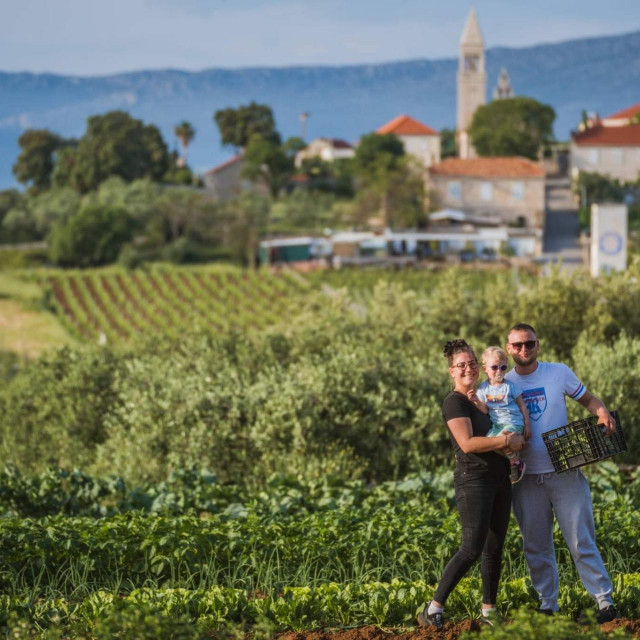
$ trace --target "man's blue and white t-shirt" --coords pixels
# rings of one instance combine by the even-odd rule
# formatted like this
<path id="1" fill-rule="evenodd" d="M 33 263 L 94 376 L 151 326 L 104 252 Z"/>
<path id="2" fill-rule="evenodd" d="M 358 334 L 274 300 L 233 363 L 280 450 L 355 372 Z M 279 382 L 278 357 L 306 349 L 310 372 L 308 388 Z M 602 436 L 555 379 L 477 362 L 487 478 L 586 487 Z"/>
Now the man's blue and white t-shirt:
<path id="1" fill-rule="evenodd" d="M 536 474 L 553 472 L 554 468 L 542 439 L 542 434 L 555 428 L 565 425 L 568 421 L 565 396 L 578 401 L 584 394 L 586 390 L 573 371 L 564 364 L 539 362 L 536 370 L 528 375 L 520 375 L 513 369 L 506 374 L 507 379 L 517 384 L 523 391 L 522 395 L 529 413 L 531 432 L 531 437 L 526 446 L 518 455 L 527 463 L 526 473 Z"/>
<path id="2" fill-rule="evenodd" d="M 514 383 L 505 379 L 503 382 L 493 386 L 488 380 L 480 384 L 476 392 L 477 397 L 487 405 L 488 412 L 493 425 L 497 425 L 515 427 L 520 427 L 515 431 L 521 434 L 524 426 L 524 419 L 521 411 L 515 400 L 522 394 L 522 390 Z"/>

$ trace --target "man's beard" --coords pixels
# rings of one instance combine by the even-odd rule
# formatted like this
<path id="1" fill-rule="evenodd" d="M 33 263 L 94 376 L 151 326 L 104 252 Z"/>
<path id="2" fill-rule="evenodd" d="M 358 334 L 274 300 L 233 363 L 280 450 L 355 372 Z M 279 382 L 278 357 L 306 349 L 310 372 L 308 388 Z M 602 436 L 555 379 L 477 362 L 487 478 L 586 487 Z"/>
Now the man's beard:
<path id="1" fill-rule="evenodd" d="M 536 358 L 536 354 L 533 354 L 526 358 L 522 356 L 516 354 L 512 354 L 513 359 L 516 364 L 522 366 L 527 366 L 534 362 Z"/>

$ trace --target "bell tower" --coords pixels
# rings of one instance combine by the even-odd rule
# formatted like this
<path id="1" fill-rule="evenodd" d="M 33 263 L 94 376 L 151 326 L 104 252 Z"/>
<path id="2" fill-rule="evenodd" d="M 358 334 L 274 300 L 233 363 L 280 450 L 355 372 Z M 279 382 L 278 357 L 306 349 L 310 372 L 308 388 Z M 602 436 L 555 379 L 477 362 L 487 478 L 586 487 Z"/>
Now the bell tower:
<path id="1" fill-rule="evenodd" d="M 507 70 L 503 67 L 500 72 L 497 83 L 493 91 L 493 100 L 512 98 L 514 97 L 514 93 Z"/>
<path id="2" fill-rule="evenodd" d="M 461 37 L 460 44 L 459 66 L 457 76 L 457 122 L 459 155 L 463 158 L 475 157 L 475 152 L 469 140 L 467 131 L 475 111 L 480 106 L 486 104 L 486 80 L 484 43 L 475 10 L 472 8 L 469 14 Z"/>

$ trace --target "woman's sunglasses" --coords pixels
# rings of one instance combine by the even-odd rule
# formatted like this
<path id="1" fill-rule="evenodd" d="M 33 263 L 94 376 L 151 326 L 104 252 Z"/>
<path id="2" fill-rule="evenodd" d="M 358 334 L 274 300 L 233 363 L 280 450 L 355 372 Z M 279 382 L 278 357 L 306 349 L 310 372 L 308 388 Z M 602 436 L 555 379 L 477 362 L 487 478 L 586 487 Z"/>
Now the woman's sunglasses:
<path id="1" fill-rule="evenodd" d="M 501 365 L 490 365 L 489 368 L 494 371 L 498 371 L 498 370 L 502 371 L 506 371 L 508 367 L 508 365 L 507 364 L 503 364 Z"/>

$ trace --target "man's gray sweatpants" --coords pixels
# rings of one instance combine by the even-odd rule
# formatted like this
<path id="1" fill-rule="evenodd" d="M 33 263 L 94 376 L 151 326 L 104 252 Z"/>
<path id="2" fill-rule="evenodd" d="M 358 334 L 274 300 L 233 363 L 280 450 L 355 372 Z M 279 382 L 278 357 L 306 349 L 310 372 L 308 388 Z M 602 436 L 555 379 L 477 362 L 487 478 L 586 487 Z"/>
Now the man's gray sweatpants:
<path id="1" fill-rule="evenodd" d="M 590 490 L 587 481 L 578 469 L 559 474 L 526 474 L 513 488 L 513 508 L 523 539 L 523 547 L 532 582 L 541 599 L 540 608 L 558 610 L 559 579 L 553 540 L 553 521 L 554 513 L 585 588 L 601 609 L 612 604 L 612 584 L 596 545 L 594 523 Z"/>

